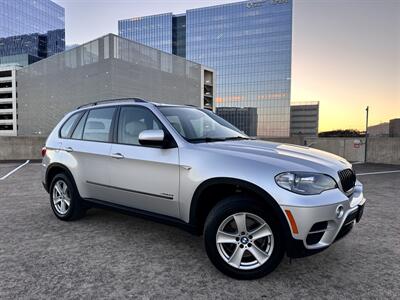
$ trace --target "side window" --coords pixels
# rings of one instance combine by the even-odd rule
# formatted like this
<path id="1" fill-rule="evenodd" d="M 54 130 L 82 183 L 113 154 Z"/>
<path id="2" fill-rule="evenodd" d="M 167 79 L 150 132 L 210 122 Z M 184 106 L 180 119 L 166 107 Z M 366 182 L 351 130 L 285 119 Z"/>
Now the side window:
<path id="1" fill-rule="evenodd" d="M 81 118 L 79 122 L 75 128 L 75 129 L 71 137 L 73 139 L 82 139 L 84 126 L 85 124 L 88 113 L 87 111 L 84 116 Z"/>
<path id="2" fill-rule="evenodd" d="M 122 107 L 120 113 L 118 128 L 118 143 L 134 145 L 140 145 L 138 139 L 140 133 L 145 130 L 158 129 L 162 129 L 162 125 L 159 121 L 148 109 L 140 107 L 132 107 Z"/>
<path id="3" fill-rule="evenodd" d="M 62 125 L 60 132 L 60 137 L 63 138 L 68 138 L 73 126 L 78 119 L 82 114 L 83 113 L 77 113 L 73 115 Z"/>
<path id="4" fill-rule="evenodd" d="M 106 108 L 92 109 L 89 113 L 84 127 L 83 134 L 83 140 L 103 142 L 107 142 L 109 141 L 111 125 L 115 108 L 111 107 L 112 108 Z"/>

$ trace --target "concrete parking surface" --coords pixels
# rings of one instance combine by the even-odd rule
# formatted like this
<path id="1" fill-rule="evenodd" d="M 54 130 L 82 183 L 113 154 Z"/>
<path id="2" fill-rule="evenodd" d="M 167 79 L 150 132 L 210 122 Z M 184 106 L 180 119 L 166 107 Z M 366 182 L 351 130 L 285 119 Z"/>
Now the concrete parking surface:
<path id="1" fill-rule="evenodd" d="M 365 193 L 368 200 L 363 219 L 346 238 L 336 243 L 327 250 L 314 256 L 290 261 L 286 257 L 275 272 L 264 278 L 252 281 L 237 281 L 225 276 L 215 269 L 206 256 L 201 237 L 194 236 L 177 228 L 104 210 L 91 209 L 83 220 L 72 222 L 62 222 L 54 217 L 49 204 L 48 195 L 40 184 L 40 164 L 29 164 L 0 183 L 0 299 L 31 298 L 143 298 L 155 299 L 174 298 L 180 299 L 197 298 L 287 299 L 318 298 L 332 299 L 367 298 L 400 298 L 400 173 L 359 176 L 365 187 Z M 355 165 L 356 170 L 362 173 L 396 169 L 396 167 L 371 165 Z M 0 174 L 4 175 L 17 164 L 0 164 Z"/>

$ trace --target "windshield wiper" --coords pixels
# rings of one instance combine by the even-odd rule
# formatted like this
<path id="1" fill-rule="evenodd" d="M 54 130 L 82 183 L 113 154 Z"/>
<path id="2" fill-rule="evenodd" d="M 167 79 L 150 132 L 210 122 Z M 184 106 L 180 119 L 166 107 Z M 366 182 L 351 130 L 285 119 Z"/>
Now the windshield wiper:
<path id="1" fill-rule="evenodd" d="M 248 140 L 252 138 L 249 137 L 236 136 L 234 137 L 228 137 L 224 139 L 225 141 L 228 140 Z"/>
<path id="2" fill-rule="evenodd" d="M 215 142 L 233 140 L 246 140 L 251 139 L 248 137 L 236 136 L 234 137 L 218 138 L 208 137 L 198 138 L 186 139 L 190 142 Z"/>
<path id="3" fill-rule="evenodd" d="M 205 137 L 201 137 L 203 138 L 198 138 L 186 139 L 190 142 L 212 142 L 225 141 L 225 138 L 219 138 Z"/>

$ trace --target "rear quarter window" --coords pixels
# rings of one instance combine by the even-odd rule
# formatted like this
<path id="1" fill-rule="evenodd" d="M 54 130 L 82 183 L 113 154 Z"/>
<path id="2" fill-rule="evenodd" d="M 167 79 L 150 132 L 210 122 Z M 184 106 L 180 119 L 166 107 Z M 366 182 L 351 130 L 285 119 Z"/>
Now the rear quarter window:
<path id="1" fill-rule="evenodd" d="M 73 115 L 63 124 L 60 130 L 59 134 L 61 138 L 69 138 L 71 132 L 74 127 L 75 124 L 82 114 L 81 112 Z"/>
<path id="2" fill-rule="evenodd" d="M 81 118 L 79 122 L 76 126 L 73 133 L 72 132 L 71 138 L 74 139 L 82 139 L 84 126 L 85 124 L 88 113 L 86 112 L 84 116 Z"/>

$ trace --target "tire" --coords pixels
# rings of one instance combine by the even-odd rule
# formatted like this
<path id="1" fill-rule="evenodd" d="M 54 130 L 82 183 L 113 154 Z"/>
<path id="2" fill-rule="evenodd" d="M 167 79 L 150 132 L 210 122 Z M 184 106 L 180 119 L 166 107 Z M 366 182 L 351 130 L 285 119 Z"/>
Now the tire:
<path id="1" fill-rule="evenodd" d="M 278 266 L 282 259 L 285 251 L 282 231 L 279 223 L 271 211 L 250 197 L 245 195 L 234 195 L 226 198 L 216 204 L 207 216 L 204 229 L 204 241 L 207 254 L 209 258 L 216 268 L 225 274 L 236 279 L 247 280 L 263 277 L 271 272 Z M 245 227 L 241 226 L 247 232 L 238 232 L 238 224 L 243 224 L 243 218 L 245 221 Z M 218 244 L 217 241 L 217 232 L 218 234 Z"/>
<path id="2" fill-rule="evenodd" d="M 77 190 L 75 183 L 71 180 L 69 176 L 64 173 L 60 173 L 55 175 L 51 183 L 49 192 L 50 196 L 50 204 L 53 211 L 57 218 L 64 221 L 69 221 L 76 220 L 83 217 L 85 214 L 86 210 L 82 203 L 82 201 Z"/>

